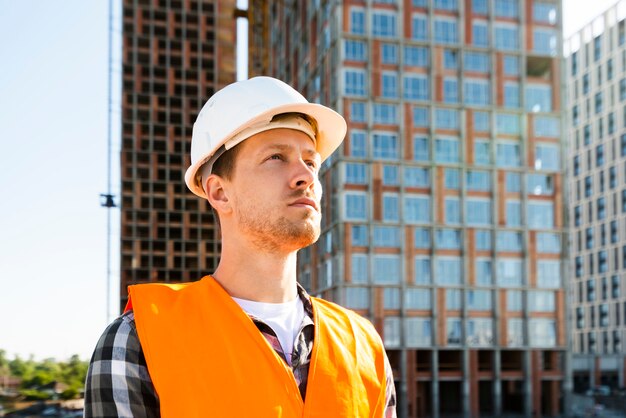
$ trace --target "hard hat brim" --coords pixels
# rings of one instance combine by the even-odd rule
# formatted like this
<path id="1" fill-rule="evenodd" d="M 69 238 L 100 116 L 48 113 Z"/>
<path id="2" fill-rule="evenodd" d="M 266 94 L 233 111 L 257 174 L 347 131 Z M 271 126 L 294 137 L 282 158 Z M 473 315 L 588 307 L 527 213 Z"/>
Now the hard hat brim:
<path id="1" fill-rule="evenodd" d="M 345 120 L 340 114 L 325 106 L 315 103 L 291 103 L 291 104 L 275 107 L 260 114 L 244 123 L 235 130 L 224 137 L 214 148 L 213 152 L 205 155 L 192 164 L 187 170 L 185 174 L 185 181 L 188 188 L 196 195 L 203 198 L 207 197 L 201 182 L 198 181 L 198 173 L 200 169 L 213 155 L 217 150 L 236 134 L 249 127 L 264 121 L 269 122 L 274 116 L 285 113 L 301 113 L 314 119 L 317 124 L 316 150 L 320 155 L 321 161 L 325 161 L 339 146 L 344 139 L 347 131 L 347 126 Z"/>

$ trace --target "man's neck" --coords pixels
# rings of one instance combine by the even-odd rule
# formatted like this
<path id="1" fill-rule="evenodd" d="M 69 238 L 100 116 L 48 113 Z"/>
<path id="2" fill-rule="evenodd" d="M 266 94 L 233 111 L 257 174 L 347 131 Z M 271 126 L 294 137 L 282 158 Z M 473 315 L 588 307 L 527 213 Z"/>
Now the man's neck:
<path id="1" fill-rule="evenodd" d="M 270 303 L 281 303 L 291 301 L 297 297 L 296 272 L 297 252 L 277 253 L 262 252 L 244 245 L 240 246 L 235 251 L 223 242 L 222 252 L 219 264 L 213 275 L 218 282 L 231 296 L 248 300 Z"/>

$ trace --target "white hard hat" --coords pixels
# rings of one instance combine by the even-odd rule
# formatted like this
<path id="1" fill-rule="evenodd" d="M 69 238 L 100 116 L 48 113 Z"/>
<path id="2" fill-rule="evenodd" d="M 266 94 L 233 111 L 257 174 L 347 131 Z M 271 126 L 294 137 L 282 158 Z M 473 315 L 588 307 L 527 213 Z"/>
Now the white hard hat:
<path id="1" fill-rule="evenodd" d="M 233 83 L 216 92 L 202 108 L 193 127 L 191 150 L 191 166 L 186 170 L 185 181 L 189 189 L 198 196 L 206 198 L 200 175 L 200 170 L 222 146 L 229 149 L 253 135 L 264 130 L 274 128 L 268 125 L 274 116 L 289 113 L 301 113 L 314 120 L 314 129 L 316 129 L 316 148 L 323 161 L 337 148 L 344 139 L 347 129 L 346 123 L 343 117 L 333 110 L 320 104 L 310 103 L 297 91 L 282 81 L 269 77 L 256 77 L 250 79 Z"/>

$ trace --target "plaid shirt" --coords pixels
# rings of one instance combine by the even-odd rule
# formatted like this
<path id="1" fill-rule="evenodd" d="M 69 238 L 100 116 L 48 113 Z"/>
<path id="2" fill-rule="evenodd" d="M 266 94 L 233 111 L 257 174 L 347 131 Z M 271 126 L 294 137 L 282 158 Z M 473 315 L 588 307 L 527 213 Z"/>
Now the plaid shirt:
<path id="1" fill-rule="evenodd" d="M 88 418 L 92 417 L 107 418 L 117 417 L 132 418 L 142 417 L 151 418 L 160 416 L 159 400 L 149 375 L 145 358 L 138 337 L 133 312 L 129 311 L 115 320 L 106 329 L 98 342 L 91 360 L 86 382 L 84 416 Z M 295 341 L 291 361 L 291 366 L 303 400 L 305 399 L 309 367 L 313 345 L 314 329 L 312 305 L 307 293 L 299 286 L 299 295 L 303 302 L 306 313 Z M 392 370 L 386 358 L 387 405 L 384 418 L 396 418 L 396 396 Z M 250 317 L 272 347 L 282 359 L 287 361 L 275 332 L 259 319 Z"/>

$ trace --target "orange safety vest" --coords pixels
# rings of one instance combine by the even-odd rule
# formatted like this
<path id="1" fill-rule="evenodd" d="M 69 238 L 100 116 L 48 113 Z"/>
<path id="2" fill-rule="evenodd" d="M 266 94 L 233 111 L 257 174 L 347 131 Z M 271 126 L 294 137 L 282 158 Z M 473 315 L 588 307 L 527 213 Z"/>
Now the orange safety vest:
<path id="1" fill-rule="evenodd" d="M 302 400 L 292 370 L 275 352 L 250 318 L 212 277 L 208 276 L 199 281 L 187 284 L 151 284 L 130 286 L 129 291 L 138 334 L 152 381 L 160 400 L 161 415 L 165 418 L 246 417 L 278 418 L 313 417 L 382 417 L 385 409 L 386 378 L 384 349 L 380 338 L 371 324 L 357 314 L 318 298 L 312 298 L 315 332 L 307 385 L 306 402 Z"/>

